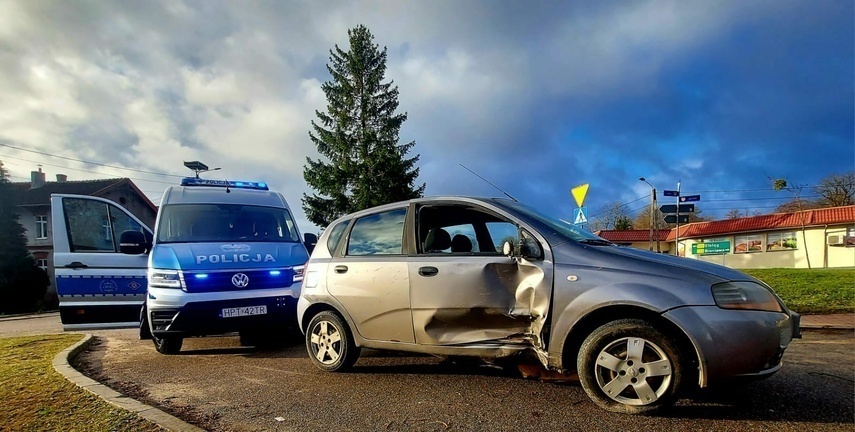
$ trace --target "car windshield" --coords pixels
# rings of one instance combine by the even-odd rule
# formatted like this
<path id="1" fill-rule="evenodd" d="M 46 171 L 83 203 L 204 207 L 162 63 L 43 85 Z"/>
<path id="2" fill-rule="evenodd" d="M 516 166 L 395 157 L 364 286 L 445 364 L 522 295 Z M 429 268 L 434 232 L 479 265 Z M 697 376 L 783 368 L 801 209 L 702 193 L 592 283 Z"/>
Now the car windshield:
<path id="1" fill-rule="evenodd" d="M 295 224 L 289 212 L 285 209 L 281 208 L 232 204 L 174 204 L 165 206 L 161 210 L 162 214 L 159 221 L 157 239 L 159 243 L 196 242 L 298 242 L 299 237 L 297 233 Z"/>
<path id="2" fill-rule="evenodd" d="M 549 217 L 534 209 L 526 205 L 516 202 L 502 200 L 503 204 L 514 210 L 519 212 L 541 223 L 554 230 L 559 234 L 576 242 L 596 244 L 612 244 L 612 243 L 588 231 L 581 229 L 570 223 Z"/>

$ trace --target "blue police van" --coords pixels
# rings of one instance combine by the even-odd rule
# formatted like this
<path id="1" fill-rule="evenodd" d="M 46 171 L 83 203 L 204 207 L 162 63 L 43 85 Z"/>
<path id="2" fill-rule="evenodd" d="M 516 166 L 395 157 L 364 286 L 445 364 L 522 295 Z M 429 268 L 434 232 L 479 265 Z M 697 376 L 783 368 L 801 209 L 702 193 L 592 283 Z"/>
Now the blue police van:
<path id="1" fill-rule="evenodd" d="M 265 183 L 184 178 L 180 185 L 167 188 L 163 195 L 153 231 L 125 209 L 110 200 L 88 196 L 56 195 L 51 196 L 55 275 L 61 319 L 65 330 L 129 327 L 139 326 L 141 338 L 152 339 L 158 352 L 171 355 L 180 351 L 184 338 L 239 332 L 242 344 L 257 346 L 282 340 L 296 325 L 295 305 L 299 297 L 305 264 L 318 238 L 313 234 L 301 235 L 287 202 L 281 194 L 270 191 Z"/>

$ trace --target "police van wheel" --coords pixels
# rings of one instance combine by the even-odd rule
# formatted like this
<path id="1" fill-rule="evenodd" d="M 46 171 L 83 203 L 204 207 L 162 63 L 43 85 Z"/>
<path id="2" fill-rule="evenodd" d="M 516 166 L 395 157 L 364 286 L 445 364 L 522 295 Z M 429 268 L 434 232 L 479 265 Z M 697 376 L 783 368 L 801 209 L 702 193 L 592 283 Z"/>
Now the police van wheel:
<path id="1" fill-rule="evenodd" d="M 177 354 L 181 350 L 183 342 L 183 338 L 179 337 L 166 337 L 160 338 L 152 335 L 152 339 L 157 352 L 168 355 Z"/>

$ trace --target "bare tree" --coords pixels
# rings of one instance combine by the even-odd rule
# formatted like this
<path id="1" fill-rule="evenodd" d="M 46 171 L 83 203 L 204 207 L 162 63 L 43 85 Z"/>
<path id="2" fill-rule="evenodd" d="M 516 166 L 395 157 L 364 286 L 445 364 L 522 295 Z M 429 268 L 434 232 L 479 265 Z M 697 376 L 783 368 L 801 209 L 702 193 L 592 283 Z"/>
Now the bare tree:
<path id="1" fill-rule="evenodd" d="M 851 172 L 846 174 L 832 174 L 822 179 L 819 185 L 815 186 L 813 189 L 816 194 L 820 195 L 819 201 L 822 207 L 832 207 L 852 205 L 855 204 L 855 172 Z"/>
<path id="2" fill-rule="evenodd" d="M 798 212 L 803 236 L 802 238 L 802 242 L 806 243 L 806 228 L 805 226 L 804 203 L 801 197 L 803 189 L 807 185 L 801 184 L 794 184 L 789 182 L 785 179 L 771 179 L 773 186 L 773 190 L 786 190 L 790 192 L 794 195 L 796 203 L 798 207 Z M 805 255 L 808 268 L 811 269 L 809 254 L 809 250 L 806 244 L 804 244 Z"/>
<path id="3" fill-rule="evenodd" d="M 728 219 L 735 219 L 740 218 L 746 216 L 740 210 L 736 209 L 731 209 L 726 213 L 725 218 Z"/>
<path id="4" fill-rule="evenodd" d="M 629 217 L 625 209 L 625 205 L 618 202 L 612 202 L 600 208 L 600 209 L 597 213 L 598 217 L 591 222 L 591 230 L 593 231 L 613 229 L 622 229 L 617 226 L 625 226 L 625 223 L 621 224 L 621 220 L 629 220 Z M 626 230 L 630 228 L 622 228 Z"/>

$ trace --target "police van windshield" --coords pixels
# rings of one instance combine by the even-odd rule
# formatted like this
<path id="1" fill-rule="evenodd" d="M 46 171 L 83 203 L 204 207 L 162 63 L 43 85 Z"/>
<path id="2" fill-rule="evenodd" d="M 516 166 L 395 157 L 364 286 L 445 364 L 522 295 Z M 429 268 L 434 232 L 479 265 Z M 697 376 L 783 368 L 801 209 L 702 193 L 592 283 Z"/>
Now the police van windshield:
<path id="1" fill-rule="evenodd" d="M 165 206 L 161 210 L 162 214 L 158 227 L 157 241 L 161 243 L 194 242 L 298 242 L 299 238 L 294 221 L 286 209 L 280 208 L 231 204 L 174 204 Z"/>

